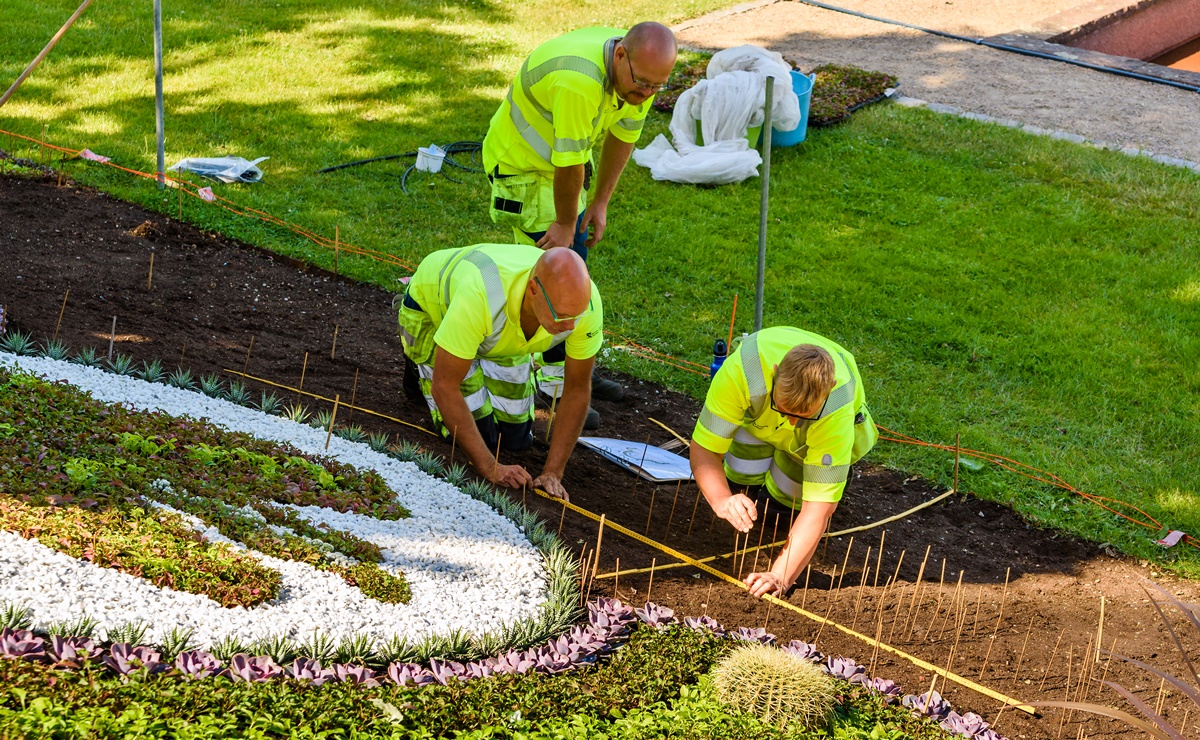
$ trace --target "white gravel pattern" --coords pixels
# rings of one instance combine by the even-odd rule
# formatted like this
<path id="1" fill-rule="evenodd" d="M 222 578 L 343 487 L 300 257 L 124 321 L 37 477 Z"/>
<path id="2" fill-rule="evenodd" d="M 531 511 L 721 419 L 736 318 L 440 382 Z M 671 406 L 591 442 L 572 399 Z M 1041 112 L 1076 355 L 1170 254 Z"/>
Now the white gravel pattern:
<path id="1" fill-rule="evenodd" d="M 339 577 L 297 562 L 281 560 L 249 551 L 265 565 L 282 573 L 283 587 L 277 599 L 252 608 L 224 608 L 207 597 L 160 588 L 144 580 L 59 553 L 11 532 L 0 531 L 0 599 L 28 606 L 38 627 L 86 615 L 99 620 L 98 634 L 125 622 L 141 620 L 150 625 L 148 639 L 159 639 L 176 627 L 191 628 L 202 647 L 230 635 L 245 641 L 281 634 L 304 640 L 317 630 L 336 639 L 364 631 L 380 641 L 397 634 L 412 641 L 461 629 L 476 634 L 499 631 L 506 624 L 536 616 L 547 595 L 547 578 L 542 557 L 509 520 L 440 480 L 360 444 L 334 437 L 325 451 L 326 432 L 197 393 L 44 358 L 29 358 L 0 353 L 0 365 L 75 385 L 102 402 L 123 402 L 137 409 L 208 420 L 217 426 L 279 443 L 288 443 L 306 453 L 326 455 L 361 469 L 371 468 L 380 474 L 413 516 L 392 522 L 313 506 L 294 507 L 306 519 L 350 532 L 382 547 L 383 568 L 404 573 L 414 594 L 410 604 L 385 604 L 367 598 Z M 205 537 L 224 540 L 211 529 Z"/>

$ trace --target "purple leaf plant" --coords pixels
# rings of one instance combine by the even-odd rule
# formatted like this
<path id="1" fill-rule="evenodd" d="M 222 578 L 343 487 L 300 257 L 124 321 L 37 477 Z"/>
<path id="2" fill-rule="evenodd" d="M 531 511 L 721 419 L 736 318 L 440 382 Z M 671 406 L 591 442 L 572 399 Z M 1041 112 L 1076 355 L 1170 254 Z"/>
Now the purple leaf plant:
<path id="1" fill-rule="evenodd" d="M 30 630 L 6 628 L 0 629 L 0 657 L 43 662 L 47 656 L 44 648 L 45 642 L 43 638 L 35 636 Z"/>
<path id="2" fill-rule="evenodd" d="M 392 662 L 382 675 L 360 664 L 334 664 L 325 668 L 316 660 L 297 658 L 285 669 L 268 656 L 233 655 L 227 667 L 205 650 L 192 650 L 179 653 L 172 664 L 162 662 L 160 654 L 150 647 L 116 643 L 106 651 L 86 637 L 53 637 L 49 642 L 28 630 L 0 628 L 0 657 L 53 663 L 57 668 L 79 668 L 87 661 L 96 659 L 121 677 L 142 671 L 152 674 L 169 671 L 188 680 L 225 676 L 235 681 L 260 682 L 286 677 L 318 686 L 332 681 L 376 688 L 385 679 L 398 686 L 448 685 L 452 681 L 467 681 L 502 674 L 533 672 L 553 675 L 594 662 L 625 642 L 639 621 L 660 630 L 679 623 L 690 630 L 705 630 L 717 637 L 774 646 L 777 638 L 762 628 L 743 628 L 728 633 L 715 619 L 706 616 L 677 619 L 672 609 L 649 602 L 639 610 L 617 600 L 601 597 L 588 605 L 588 622 L 540 645 L 466 663 L 434 658 L 428 668 L 416 663 Z M 812 644 L 794 639 L 779 649 L 820 666 L 826 673 L 879 694 L 890 704 L 900 700 L 905 707 L 938 721 L 944 729 L 974 740 L 1005 740 L 974 713 L 959 714 L 937 693 L 903 696 L 900 687 L 890 680 L 868 676 L 865 667 L 846 657 L 826 657 Z"/>
<path id="3" fill-rule="evenodd" d="M 115 673 L 121 676 L 126 676 L 143 671 L 149 674 L 161 673 L 170 669 L 170 665 L 161 661 L 161 654 L 149 647 L 143 646 L 132 646 L 127 643 L 118 643 L 111 646 L 106 656 L 102 657 L 101 662 Z"/>

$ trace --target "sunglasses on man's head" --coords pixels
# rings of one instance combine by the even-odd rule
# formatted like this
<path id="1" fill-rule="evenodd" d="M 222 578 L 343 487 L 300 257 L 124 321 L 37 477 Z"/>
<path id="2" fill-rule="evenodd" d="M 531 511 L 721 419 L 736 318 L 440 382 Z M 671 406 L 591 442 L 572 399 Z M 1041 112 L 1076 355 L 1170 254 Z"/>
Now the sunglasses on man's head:
<path id="1" fill-rule="evenodd" d="M 807 417 L 797 414 L 786 412 L 779 409 L 775 401 L 775 385 L 773 381 L 769 397 L 770 399 L 770 406 L 772 410 L 787 418 L 799 421 L 816 421 L 820 419 L 824 411 L 828 400 L 828 395 L 817 414 L 812 417 Z"/>

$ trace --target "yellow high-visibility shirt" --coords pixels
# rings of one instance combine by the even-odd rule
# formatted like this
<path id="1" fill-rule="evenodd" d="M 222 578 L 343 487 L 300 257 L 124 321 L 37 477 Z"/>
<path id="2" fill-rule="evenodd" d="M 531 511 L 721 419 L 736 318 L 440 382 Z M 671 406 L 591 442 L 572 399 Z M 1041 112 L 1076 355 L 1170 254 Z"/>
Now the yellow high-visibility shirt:
<path id="1" fill-rule="evenodd" d="M 534 50 L 517 73 L 505 98 L 491 120 L 483 146 L 483 162 L 489 174 L 498 166 L 501 174 L 541 173 L 552 175 L 555 167 L 573 166 L 590 161 L 592 152 L 607 131 L 626 143 L 636 143 L 653 98 L 635 106 L 619 101 L 612 84 L 613 72 L 609 67 L 613 47 L 625 34 L 625 30 L 601 27 L 580 29 L 543 43 Z"/>
<path id="2" fill-rule="evenodd" d="M 802 500 L 834 502 L 840 500 L 850 466 L 874 445 L 877 433 L 866 406 L 864 387 L 853 355 L 833 341 L 814 333 L 790 327 L 774 327 L 761 330 L 745 339 L 725 361 L 714 377 L 693 433 L 694 441 L 707 450 L 722 455 L 730 451 L 736 431 L 743 429 L 757 439 L 803 463 L 804 476 Z M 836 382 L 817 421 L 798 421 L 794 427 L 788 418 L 773 410 L 769 399 L 775 376 L 775 368 L 791 348 L 803 344 L 817 345 L 829 353 L 834 362 Z M 755 357 L 745 356 L 750 347 L 756 349 Z M 863 421 L 855 425 L 860 413 Z"/>
<path id="3" fill-rule="evenodd" d="M 516 357 L 545 351 L 565 340 L 567 357 L 583 360 L 593 357 L 603 345 L 603 308 L 599 291 L 593 281 L 589 309 L 578 319 L 574 330 L 553 336 L 541 325 L 528 341 L 521 328 L 520 315 L 523 298 L 534 265 L 544 251 L 533 246 L 506 244 L 482 244 L 467 247 L 435 251 L 424 258 L 409 283 L 408 293 L 430 317 L 435 328 L 434 341 L 441 348 L 461 359 Z"/>

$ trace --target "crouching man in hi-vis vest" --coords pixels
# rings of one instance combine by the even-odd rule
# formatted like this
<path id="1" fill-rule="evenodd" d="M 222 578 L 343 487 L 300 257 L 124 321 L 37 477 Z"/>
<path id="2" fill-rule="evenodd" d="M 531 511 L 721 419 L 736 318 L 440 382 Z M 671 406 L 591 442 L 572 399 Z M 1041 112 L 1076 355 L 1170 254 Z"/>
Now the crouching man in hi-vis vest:
<path id="1" fill-rule="evenodd" d="M 716 373 L 694 431 L 690 452 L 691 467 L 702 493 L 716 514 L 742 532 L 750 531 L 759 514 L 756 502 L 744 493 L 734 493 L 729 485 L 766 487 L 766 515 L 790 522 L 787 544 L 769 570 L 750 574 L 745 580 L 752 596 L 783 595 L 809 562 L 841 498 L 851 466 L 873 447 L 879 435 L 867 408 L 862 381 L 853 356 L 837 343 L 813 333 L 789 327 L 774 327 L 749 335 Z"/>
<path id="2" fill-rule="evenodd" d="M 486 244 L 434 252 L 426 256 L 411 279 L 399 311 L 400 333 L 406 358 L 405 390 L 410 396 L 423 393 L 441 435 L 454 439 L 477 470 L 495 484 L 516 488 L 531 484 L 565 500 L 568 496 L 561 482 L 566 463 L 580 433 L 589 402 L 594 357 L 602 345 L 603 312 L 601 299 L 582 259 L 568 248 L 541 250 L 532 246 Z M 492 451 L 498 445 L 511 451 L 531 447 L 534 391 L 531 355 L 562 344 L 566 347 L 564 390 L 558 402 L 550 448 L 542 473 L 535 480 L 521 465 L 499 465 Z"/>

